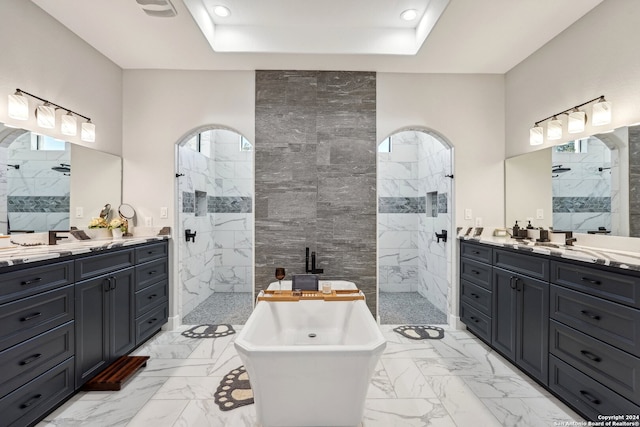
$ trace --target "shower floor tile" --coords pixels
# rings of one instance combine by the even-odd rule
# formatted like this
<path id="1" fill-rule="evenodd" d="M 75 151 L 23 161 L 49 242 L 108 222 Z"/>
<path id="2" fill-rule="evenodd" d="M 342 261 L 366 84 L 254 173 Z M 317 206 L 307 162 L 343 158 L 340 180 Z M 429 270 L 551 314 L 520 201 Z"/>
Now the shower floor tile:
<path id="1" fill-rule="evenodd" d="M 245 324 L 253 309 L 253 297 L 251 292 L 216 292 L 209 297 L 190 312 L 183 317 L 183 324 L 195 325 L 208 324 L 227 324 L 238 325 Z"/>
<path id="2" fill-rule="evenodd" d="M 402 325 L 409 324 L 414 325 L 419 324 L 438 325 L 447 324 L 447 315 L 438 309 L 424 297 L 417 292 L 380 292 L 378 297 L 379 299 L 379 308 L 380 324 L 386 324 Z"/>

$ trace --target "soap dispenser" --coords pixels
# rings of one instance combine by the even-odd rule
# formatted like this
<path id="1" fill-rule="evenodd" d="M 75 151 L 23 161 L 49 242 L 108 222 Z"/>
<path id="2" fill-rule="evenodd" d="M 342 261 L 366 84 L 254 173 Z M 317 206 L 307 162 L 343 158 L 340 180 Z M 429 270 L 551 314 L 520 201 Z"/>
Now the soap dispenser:
<path id="1" fill-rule="evenodd" d="M 518 222 L 516 219 L 515 224 L 512 229 L 512 237 L 515 238 L 519 237 L 519 233 L 520 227 L 518 226 Z"/>
<path id="2" fill-rule="evenodd" d="M 529 219 L 528 224 L 526 228 L 529 229 L 534 229 L 534 227 L 532 225 L 530 220 Z"/>

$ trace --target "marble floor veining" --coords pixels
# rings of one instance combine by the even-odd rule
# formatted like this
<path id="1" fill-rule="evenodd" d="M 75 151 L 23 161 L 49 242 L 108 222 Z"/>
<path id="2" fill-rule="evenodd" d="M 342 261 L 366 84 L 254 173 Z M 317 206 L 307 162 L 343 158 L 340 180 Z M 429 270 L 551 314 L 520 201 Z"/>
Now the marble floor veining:
<path id="1" fill-rule="evenodd" d="M 441 340 L 410 340 L 392 331 L 394 325 L 382 325 L 381 329 L 388 342 L 369 386 L 362 427 L 399 427 L 438 426 L 457 427 L 480 426 L 486 427 L 499 426 L 535 427 L 561 425 L 579 425 L 582 418 L 468 332 L 445 327 L 445 337 Z M 234 335 L 213 339 L 191 339 L 180 334 L 190 326 L 182 326 L 177 331 L 162 331 L 133 354 L 151 356 L 147 366 L 119 392 L 80 392 L 42 421 L 36 427 L 149 427 L 256 427 L 255 406 L 250 404 L 224 413 L 214 402 L 214 393 L 223 376 L 242 364 L 233 345 Z M 243 326 L 233 326 L 239 331 Z"/>

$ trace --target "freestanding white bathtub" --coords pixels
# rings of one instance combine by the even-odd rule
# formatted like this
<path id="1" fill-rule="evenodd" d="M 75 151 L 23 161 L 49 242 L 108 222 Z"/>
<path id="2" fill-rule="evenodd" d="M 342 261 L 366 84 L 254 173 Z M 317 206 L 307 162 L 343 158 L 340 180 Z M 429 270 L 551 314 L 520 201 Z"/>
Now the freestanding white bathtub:
<path id="1" fill-rule="evenodd" d="M 362 419 L 368 386 L 376 365 L 387 344 L 364 301 L 331 301 L 311 300 L 296 302 L 259 302 L 235 341 L 235 346 L 247 370 L 254 397 L 258 421 L 263 427 L 288 426 L 358 426 Z"/>

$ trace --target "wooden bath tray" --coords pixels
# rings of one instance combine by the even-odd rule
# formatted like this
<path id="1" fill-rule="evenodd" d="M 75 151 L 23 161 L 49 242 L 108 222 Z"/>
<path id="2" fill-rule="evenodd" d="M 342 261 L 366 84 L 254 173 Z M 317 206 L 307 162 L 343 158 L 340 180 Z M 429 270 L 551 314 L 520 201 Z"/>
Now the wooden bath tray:
<path id="1" fill-rule="evenodd" d="M 326 294 L 320 291 L 303 291 L 294 294 L 294 291 L 288 290 L 279 291 L 269 290 L 264 291 L 264 295 L 257 297 L 258 301 L 269 301 L 276 302 L 287 301 L 294 302 L 302 300 L 313 300 L 336 301 L 345 301 L 364 300 L 365 298 L 358 289 L 354 290 L 332 290 L 331 294 Z"/>

